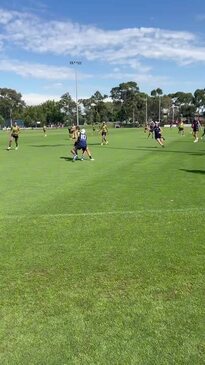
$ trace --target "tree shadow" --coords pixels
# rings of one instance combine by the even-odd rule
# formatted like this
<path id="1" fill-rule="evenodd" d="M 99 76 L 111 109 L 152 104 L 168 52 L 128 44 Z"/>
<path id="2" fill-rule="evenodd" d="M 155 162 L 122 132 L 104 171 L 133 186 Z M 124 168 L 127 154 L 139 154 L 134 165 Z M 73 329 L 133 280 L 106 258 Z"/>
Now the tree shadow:
<path id="1" fill-rule="evenodd" d="M 200 174 L 205 174 L 205 170 L 201 170 L 191 169 L 180 169 L 180 171 L 183 171 L 191 173 Z"/>
<path id="2" fill-rule="evenodd" d="M 175 140 L 175 143 L 189 143 L 192 141 L 190 140 Z"/>
<path id="3" fill-rule="evenodd" d="M 107 145 L 105 146 L 104 147 L 106 149 L 121 150 L 128 150 L 133 151 L 140 150 L 140 148 L 135 148 L 121 147 L 115 147 L 111 146 L 113 147 Z M 103 147 L 104 146 L 100 146 L 102 149 Z"/>

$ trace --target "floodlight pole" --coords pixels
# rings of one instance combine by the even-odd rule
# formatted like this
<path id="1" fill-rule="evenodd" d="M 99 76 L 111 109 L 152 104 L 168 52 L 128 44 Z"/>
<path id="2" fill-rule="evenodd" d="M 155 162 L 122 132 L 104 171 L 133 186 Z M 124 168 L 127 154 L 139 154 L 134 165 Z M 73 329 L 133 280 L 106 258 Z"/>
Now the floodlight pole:
<path id="1" fill-rule="evenodd" d="M 12 108 L 11 106 L 9 110 L 10 116 L 10 126 L 11 128 L 13 124 L 12 115 Z"/>
<path id="2" fill-rule="evenodd" d="M 75 75 L 75 86 L 76 102 L 76 121 L 78 127 L 79 125 L 79 116 L 78 99 L 78 84 L 77 69 L 78 68 L 74 67 Z M 77 65 L 81 65 L 82 63 L 81 61 L 73 60 L 75 61 L 70 61 L 70 64 L 75 66 Z"/>
<path id="3" fill-rule="evenodd" d="M 146 96 L 145 103 L 145 125 L 147 123 L 148 111 L 147 102 L 147 98 Z"/>
<path id="4" fill-rule="evenodd" d="M 161 98 L 159 94 L 159 124 L 161 120 Z"/>
<path id="5" fill-rule="evenodd" d="M 172 124 L 174 124 L 175 114 L 174 105 L 173 103 L 172 110 Z"/>

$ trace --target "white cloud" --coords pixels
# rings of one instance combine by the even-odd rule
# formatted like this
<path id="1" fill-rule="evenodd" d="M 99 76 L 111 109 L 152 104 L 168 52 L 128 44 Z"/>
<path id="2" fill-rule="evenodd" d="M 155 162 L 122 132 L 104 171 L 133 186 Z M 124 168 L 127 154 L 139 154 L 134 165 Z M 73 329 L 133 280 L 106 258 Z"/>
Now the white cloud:
<path id="1" fill-rule="evenodd" d="M 167 83 L 168 79 L 167 77 L 156 77 L 149 74 L 126 72 L 128 73 L 117 71 L 119 72 L 114 72 L 106 74 L 102 76 L 103 79 L 107 79 L 126 80 L 130 80 L 138 82 L 136 83 L 141 83 L 158 84 L 163 84 Z"/>
<path id="2" fill-rule="evenodd" d="M 74 80 L 75 76 L 74 70 L 70 67 L 64 67 L 50 66 L 42 64 L 34 64 L 26 62 L 22 62 L 15 60 L 9 60 L 5 59 L 0 61 L 0 71 L 13 72 L 24 77 L 31 77 L 35 79 L 54 80 Z M 84 74 L 78 71 L 78 78 L 83 79 L 90 78 L 92 75 Z"/>
<path id="3" fill-rule="evenodd" d="M 45 84 L 43 88 L 46 90 L 50 90 L 51 88 L 54 89 L 63 89 L 61 88 L 65 85 L 64 84 L 60 82 L 55 82 L 57 83 L 53 83 L 46 85 Z"/>
<path id="4" fill-rule="evenodd" d="M 181 66 L 199 62 L 205 62 L 205 48 L 193 33 L 184 31 L 173 31 L 156 28 L 130 28 L 118 30 L 105 30 L 95 27 L 82 25 L 68 21 L 46 21 L 30 13 L 4 10 L 0 8 L 0 25 L 2 33 L 0 37 L 0 50 L 5 52 L 13 47 L 21 51 L 25 50 L 32 54 L 65 56 L 74 59 L 97 61 L 110 65 L 114 72 L 99 75 L 101 79 L 126 80 L 131 80 L 148 85 L 168 85 L 172 81 L 166 77 L 153 76 L 153 70 L 150 61 L 155 60 L 160 60 L 170 61 Z M 45 80 L 46 85 L 43 90 L 53 90 L 54 94 L 60 91 L 63 81 L 75 79 L 74 69 L 70 67 L 62 67 L 30 62 L 23 62 L 13 59 L 9 59 L 4 55 L 0 61 L 0 72 L 12 72 L 25 78 Z M 37 104 L 53 98 L 57 100 L 58 96 L 49 96 L 42 94 L 27 94 L 25 102 Z M 83 68 L 78 67 L 78 80 L 88 79 L 94 76 L 83 73 Z M 197 20 L 203 20 L 203 15 Z"/>
<path id="5" fill-rule="evenodd" d="M 126 63 L 131 59 L 138 57 L 153 58 L 158 59 L 171 60 L 175 62 L 192 62 L 205 61 L 205 47 L 198 45 L 196 37 L 192 33 L 184 31 L 173 31 L 155 28 L 131 28 L 112 31 L 100 29 L 92 26 L 86 26 L 71 22 L 55 21 L 45 21 L 38 17 L 28 13 L 9 12 L 0 8 L 0 23 L 2 26 L 5 37 L 5 42 L 10 42 L 24 49 L 37 53 L 49 53 L 61 55 L 79 56 L 87 58 L 89 60 L 103 60 L 107 62 L 117 62 L 122 59 Z"/>
<path id="6" fill-rule="evenodd" d="M 49 100 L 59 101 L 60 99 L 59 95 L 49 95 L 33 93 L 24 93 L 26 94 L 22 94 L 22 100 L 24 100 L 25 101 L 27 105 L 31 106 L 34 105 L 38 105 L 43 103 Z"/>
<path id="7" fill-rule="evenodd" d="M 26 105 L 31 106 L 38 105 L 50 100 L 59 101 L 62 95 L 55 95 L 35 93 L 22 93 L 22 101 L 23 99 L 26 103 Z M 86 99 L 90 97 L 90 95 L 82 95 L 81 97 L 82 99 Z M 75 99 L 75 95 L 71 95 L 74 101 Z"/>

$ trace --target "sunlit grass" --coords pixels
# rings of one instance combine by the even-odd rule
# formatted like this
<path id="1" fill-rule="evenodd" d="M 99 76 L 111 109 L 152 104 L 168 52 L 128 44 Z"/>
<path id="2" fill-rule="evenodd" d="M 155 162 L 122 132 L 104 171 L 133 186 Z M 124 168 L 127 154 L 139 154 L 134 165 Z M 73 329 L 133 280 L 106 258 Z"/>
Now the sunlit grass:
<path id="1" fill-rule="evenodd" d="M 48 131 L 48 138 L 43 137 L 43 131 L 26 131 L 21 133 L 19 150 L 6 151 L 8 135 L 1 131 L 0 138 L 1 148 L 0 153 L 1 165 L 0 244 L 1 254 L 0 259 L 1 287 L 0 308 L 0 363 L 4 365 L 23 364 L 123 364 L 203 364 L 205 355 L 204 328 L 204 224 L 205 198 L 203 192 L 205 173 L 204 160 L 205 143 L 194 144 L 190 132 L 184 137 L 178 136 L 176 130 L 165 130 L 166 146 L 164 150 L 139 129 L 110 130 L 108 146 L 100 146 L 99 134 L 88 133 L 89 146 L 95 161 L 72 161 L 70 152 L 72 145 L 66 130 Z"/>

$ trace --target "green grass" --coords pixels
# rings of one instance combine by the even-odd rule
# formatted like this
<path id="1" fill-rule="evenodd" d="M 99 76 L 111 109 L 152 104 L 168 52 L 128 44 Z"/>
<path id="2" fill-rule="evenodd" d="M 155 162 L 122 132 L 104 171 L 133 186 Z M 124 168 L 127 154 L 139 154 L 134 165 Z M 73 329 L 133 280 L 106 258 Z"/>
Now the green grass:
<path id="1" fill-rule="evenodd" d="M 205 269 L 204 230 L 205 197 L 203 193 L 205 174 L 205 142 L 194 143 L 191 134 L 187 131 L 186 137 L 180 137 L 175 129 L 165 129 L 166 146 L 163 150 L 153 139 L 148 140 L 142 129 L 110 130 L 108 146 L 100 146 L 99 136 L 89 133 L 89 146 L 95 161 L 80 161 L 72 162 L 70 152 L 72 145 L 66 130 L 51 130 L 46 139 L 41 131 L 21 131 L 19 150 L 6 151 L 9 133 L 0 131 L 0 149 L 1 193 L 0 218 L 0 365 L 126 365 L 205 364 L 204 310 Z"/>

